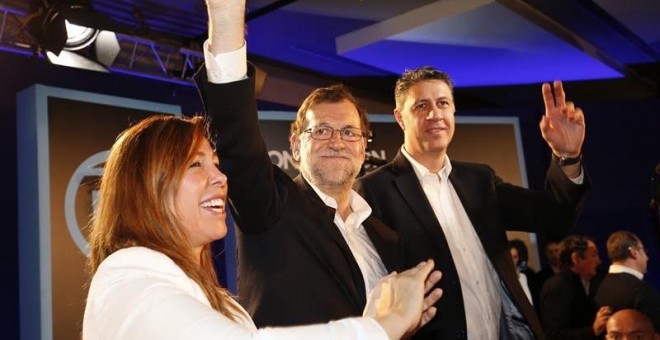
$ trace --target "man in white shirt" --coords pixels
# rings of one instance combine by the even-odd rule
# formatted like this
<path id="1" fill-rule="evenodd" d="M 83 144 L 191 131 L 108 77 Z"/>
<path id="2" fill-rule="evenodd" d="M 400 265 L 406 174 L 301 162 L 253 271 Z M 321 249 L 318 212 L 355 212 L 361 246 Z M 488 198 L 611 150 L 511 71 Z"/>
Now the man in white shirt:
<path id="1" fill-rule="evenodd" d="M 209 39 L 205 45 L 206 65 L 195 78 L 211 123 L 211 128 L 218 132 L 217 147 L 221 170 L 228 176 L 231 207 L 238 229 L 238 298 L 258 326 L 287 325 L 322 322 L 361 314 L 365 305 L 367 292 L 388 272 L 402 269 L 402 253 L 398 234 L 374 218 L 369 205 L 351 188 L 365 158 L 366 145 L 370 132 L 366 114 L 343 86 L 333 86 L 316 90 L 304 101 L 292 126 L 290 140 L 293 157 L 298 164 L 301 175 L 294 179 L 272 164 L 259 130 L 254 89 L 254 68 L 247 64 L 244 31 L 245 0 L 207 0 L 210 21 Z"/>
<path id="2" fill-rule="evenodd" d="M 618 231 L 611 234 L 607 241 L 607 250 L 611 263 L 607 274 L 600 284 L 595 296 L 596 303 L 600 306 L 609 306 L 613 312 L 624 309 L 633 308 L 647 315 L 651 320 L 656 330 L 660 330 L 660 293 L 650 284 L 642 279 L 647 271 L 649 256 L 641 240 L 633 233 L 629 231 Z"/>
<path id="3" fill-rule="evenodd" d="M 581 152 L 585 129 L 583 111 L 566 100 L 561 82 L 543 85 L 542 89 L 546 110 L 540 124 L 542 134 L 554 154 L 548 173 L 545 190 L 533 191 L 505 183 L 486 165 L 450 160 L 446 152 L 455 130 L 453 84 L 448 75 L 431 67 L 423 67 L 405 72 L 397 82 L 395 90 L 396 107 L 393 114 L 404 133 L 404 143 L 398 155 L 389 163 L 358 180 L 357 189 L 369 203 L 377 217 L 399 232 L 405 242 L 406 262 L 413 263 L 422 258 L 433 258 L 444 276 L 439 286 L 445 291 L 444 298 L 436 305 L 444 311 L 452 310 L 452 313 L 441 313 L 416 335 L 420 338 L 483 339 L 502 339 L 543 337 L 540 324 L 532 306 L 521 288 L 509 254 L 506 230 L 560 233 L 572 227 L 587 187 L 581 165 Z"/>

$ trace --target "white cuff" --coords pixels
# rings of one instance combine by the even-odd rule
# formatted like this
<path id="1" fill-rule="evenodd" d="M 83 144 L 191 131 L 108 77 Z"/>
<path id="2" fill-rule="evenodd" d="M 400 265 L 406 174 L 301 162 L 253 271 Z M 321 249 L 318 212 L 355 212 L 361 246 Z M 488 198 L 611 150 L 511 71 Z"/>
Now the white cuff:
<path id="1" fill-rule="evenodd" d="M 580 167 L 580 175 L 575 178 L 570 178 L 571 181 L 575 184 L 579 185 L 583 184 L 584 180 L 584 172 L 582 167 Z"/>
<path id="2" fill-rule="evenodd" d="M 211 54 L 209 50 L 209 42 L 207 39 L 203 45 L 204 55 L 208 81 L 211 83 L 219 84 L 237 81 L 247 78 L 247 60 L 246 43 L 244 43 L 242 47 L 236 50 L 224 53 L 220 53 L 216 55 Z"/>

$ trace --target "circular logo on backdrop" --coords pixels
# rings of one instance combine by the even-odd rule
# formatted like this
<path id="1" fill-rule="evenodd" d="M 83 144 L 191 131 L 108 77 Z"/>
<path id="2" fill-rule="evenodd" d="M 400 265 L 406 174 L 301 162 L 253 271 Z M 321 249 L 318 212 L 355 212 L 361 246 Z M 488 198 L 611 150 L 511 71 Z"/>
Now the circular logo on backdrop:
<path id="1" fill-rule="evenodd" d="M 97 197 L 97 188 L 96 184 L 103 173 L 103 165 L 107 158 L 109 151 L 105 150 L 97 153 L 89 157 L 80 164 L 74 172 L 68 184 L 65 196 L 65 215 L 67 228 L 72 239 L 80 251 L 87 257 L 89 250 L 88 243 L 82 232 L 78 222 L 77 209 L 78 196 L 86 195 L 87 200 L 82 201 L 91 203 L 90 209 L 93 215 L 96 212 L 95 205 Z"/>

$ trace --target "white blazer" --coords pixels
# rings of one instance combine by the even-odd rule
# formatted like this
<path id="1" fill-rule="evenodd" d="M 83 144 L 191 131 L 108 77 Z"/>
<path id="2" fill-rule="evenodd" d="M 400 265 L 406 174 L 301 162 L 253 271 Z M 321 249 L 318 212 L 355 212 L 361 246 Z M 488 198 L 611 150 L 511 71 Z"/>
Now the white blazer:
<path id="1" fill-rule="evenodd" d="M 83 340 L 177 339 L 311 339 L 387 339 L 387 335 L 377 322 L 370 318 L 350 318 L 319 325 L 257 329 L 251 319 L 238 317 L 239 322 L 233 321 L 211 308 L 209 301 L 198 284 L 191 279 L 167 256 L 159 252 L 143 247 L 132 247 L 118 250 L 103 261 L 92 279 L 87 299 L 83 323 Z M 234 302 L 238 308 L 244 311 L 238 304 Z M 309 301 L 299 303 L 314 303 Z"/>

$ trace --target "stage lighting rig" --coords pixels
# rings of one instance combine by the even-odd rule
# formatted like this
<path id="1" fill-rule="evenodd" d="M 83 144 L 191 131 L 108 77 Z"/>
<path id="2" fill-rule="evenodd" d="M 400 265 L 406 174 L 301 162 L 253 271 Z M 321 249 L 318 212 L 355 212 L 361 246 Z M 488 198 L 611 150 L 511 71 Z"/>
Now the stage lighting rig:
<path id="1" fill-rule="evenodd" d="M 107 72 L 107 67 L 110 66 L 119 53 L 120 47 L 115 34 L 111 29 L 115 25 L 112 21 L 94 12 L 87 0 L 32 0 L 31 7 L 34 13 L 28 22 L 27 28 L 49 61 L 54 64 L 91 70 Z"/>

